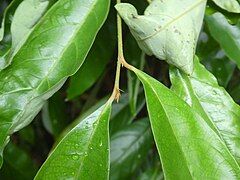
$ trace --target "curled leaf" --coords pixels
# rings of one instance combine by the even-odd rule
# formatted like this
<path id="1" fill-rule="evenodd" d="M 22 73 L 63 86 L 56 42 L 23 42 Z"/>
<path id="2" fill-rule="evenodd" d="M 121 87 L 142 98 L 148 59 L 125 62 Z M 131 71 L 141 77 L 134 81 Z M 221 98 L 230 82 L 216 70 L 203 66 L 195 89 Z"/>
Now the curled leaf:
<path id="1" fill-rule="evenodd" d="M 131 4 L 123 3 L 118 4 L 115 6 L 118 12 L 125 22 L 129 27 L 131 32 L 137 41 L 140 47 L 146 54 L 151 55 L 155 55 L 157 58 L 165 60 L 170 64 L 174 65 L 188 74 L 191 74 L 193 70 L 193 59 L 195 52 L 197 40 L 199 35 L 203 19 L 204 12 L 205 10 L 206 0 L 196 0 L 198 1 L 186 0 L 179 1 L 171 0 L 155 0 L 146 8 L 144 15 L 138 15 L 137 10 Z"/>

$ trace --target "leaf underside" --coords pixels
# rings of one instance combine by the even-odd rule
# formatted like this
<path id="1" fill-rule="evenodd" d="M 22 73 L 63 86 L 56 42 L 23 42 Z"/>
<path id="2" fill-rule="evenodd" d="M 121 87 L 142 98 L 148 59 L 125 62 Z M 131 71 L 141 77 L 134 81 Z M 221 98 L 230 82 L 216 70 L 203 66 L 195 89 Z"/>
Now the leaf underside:
<path id="1" fill-rule="evenodd" d="M 179 1 L 171 0 L 154 0 L 150 4 L 145 11 L 144 15 L 138 15 L 137 11 L 134 6 L 126 3 L 120 3 L 115 6 L 118 12 L 130 29 L 131 32 L 137 41 L 140 47 L 146 54 L 150 55 L 154 55 L 161 60 L 166 60 L 170 64 L 174 65 L 188 74 L 191 74 L 193 70 L 193 59 L 195 52 L 198 37 L 200 32 L 204 14 L 205 10 L 206 0 L 196 0 L 198 1 L 186 0 Z"/>

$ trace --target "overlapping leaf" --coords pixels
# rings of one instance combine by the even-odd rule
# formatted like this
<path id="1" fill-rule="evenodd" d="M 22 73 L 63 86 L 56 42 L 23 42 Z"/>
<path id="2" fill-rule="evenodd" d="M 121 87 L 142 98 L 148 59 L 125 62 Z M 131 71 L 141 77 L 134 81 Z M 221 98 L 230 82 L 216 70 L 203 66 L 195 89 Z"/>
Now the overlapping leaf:
<path id="1" fill-rule="evenodd" d="M 43 124 L 47 131 L 51 134 L 56 138 L 60 135 L 60 134 L 66 127 L 69 121 L 69 117 L 66 115 L 66 111 L 67 107 L 60 93 L 56 93 L 55 95 L 46 102 L 42 109 L 42 120 Z"/>
<path id="2" fill-rule="evenodd" d="M 67 134 L 59 143 L 51 153 L 37 174 L 35 178 L 37 180 L 62 179 L 108 179 L 109 173 L 109 132 L 109 121 L 111 108 L 111 104 L 107 103 L 82 121 Z"/>
<path id="3" fill-rule="evenodd" d="M 22 1 L 23 0 L 13 0 L 8 6 L 5 10 L 3 16 L 0 32 L 0 70 L 4 68 L 6 64 L 7 59 L 6 58 L 8 57 L 6 57 L 9 53 L 11 46 L 12 41 L 11 38 L 11 27 L 12 19 L 17 8 Z"/>
<path id="4" fill-rule="evenodd" d="M 172 89 L 184 100 L 209 123 L 213 125 L 213 129 L 217 130 L 220 138 L 224 140 L 226 145 L 234 156 L 237 162 L 240 164 L 240 138 L 239 140 L 240 132 L 240 107 L 232 99 L 225 89 L 219 86 L 214 76 L 210 73 L 199 63 L 198 59 L 195 59 L 195 65 L 194 72 L 192 76 L 187 76 L 175 69 L 171 71 Z"/>
<path id="5" fill-rule="evenodd" d="M 240 169 L 236 161 L 226 146 L 216 133 L 210 127 L 204 120 L 203 118 L 191 109 L 189 105 L 182 100 L 170 90 L 156 80 L 136 69 L 133 69 L 142 82 L 144 86 L 146 96 L 148 111 L 154 136 L 161 160 L 165 177 L 167 179 L 224 179 L 228 178 L 233 179 L 239 179 L 240 175 Z"/>
<path id="6" fill-rule="evenodd" d="M 116 27 L 115 14 L 113 10 L 111 10 L 105 24 L 104 25 L 97 36 L 95 41 L 83 65 L 75 75 L 71 77 L 70 82 L 70 84 L 67 91 L 67 96 L 68 100 L 69 100 L 73 99 L 82 94 L 95 83 L 104 71 L 106 68 L 107 63 L 109 62 L 111 58 L 114 53 L 114 50 L 116 42 Z"/>
<path id="7" fill-rule="evenodd" d="M 2 22 L 0 30 L 0 41 L 2 41 L 5 35 L 8 35 L 6 34 L 10 33 L 10 28 L 12 20 L 13 14 L 14 16 L 15 11 L 18 6 L 22 1 L 23 0 L 13 0 L 5 10 L 3 16 Z"/>
<path id="8" fill-rule="evenodd" d="M 152 136 L 149 123 L 147 117 L 146 119 L 140 120 L 116 132 L 111 138 L 111 154 L 110 159 L 111 163 L 110 176 L 112 180 L 117 179 L 115 180 L 122 179 L 129 179 L 135 172 L 135 171 L 139 166 L 146 158 L 147 154 L 153 143 Z"/>
<path id="9" fill-rule="evenodd" d="M 230 12 L 236 13 L 240 13 L 240 5 L 238 0 L 213 0 L 218 6 Z"/>
<path id="10" fill-rule="evenodd" d="M 7 35 L 12 37 L 11 38 L 11 46 L 9 46 L 9 49 L 6 49 L 4 54 L 0 59 L 0 70 L 1 70 L 7 67 L 11 63 L 14 56 L 26 40 L 33 29 L 35 24 L 36 24 L 48 8 L 49 6 L 49 0 L 45 1 L 37 0 L 25 0 L 21 3 L 16 0 L 12 2 L 10 6 L 6 11 L 5 17 L 3 21 L 3 28 L 5 28 L 5 21 L 11 21 L 10 34 Z M 6 27 L 7 34 L 8 32 L 8 27 Z M 14 13 L 13 17 L 11 17 L 12 13 Z M 3 36 L 4 34 L 4 29 L 3 31 Z M 11 20 L 9 19 L 12 18 Z"/>
<path id="11" fill-rule="evenodd" d="M 239 69 L 240 67 L 240 43 L 239 39 L 240 35 L 240 22 L 234 26 L 234 25 L 229 24 L 228 20 L 225 17 L 225 16 L 220 13 L 216 13 L 214 14 L 206 17 L 206 20 L 211 34 L 214 38 L 220 45 L 223 49 L 228 57 L 235 62 L 238 66 Z"/>
<path id="12" fill-rule="evenodd" d="M 8 136 L 29 124 L 42 107 L 46 100 L 54 94 L 63 84 L 66 80 L 68 76 L 72 75 L 76 72 L 83 62 L 89 50 L 98 31 L 106 17 L 109 6 L 109 0 L 92 0 L 88 1 L 82 0 L 59 0 L 38 23 L 24 44 L 20 49 L 13 59 L 11 66 L 0 72 L 0 147 L 1 153 L 7 140 Z"/>
<path id="13" fill-rule="evenodd" d="M 139 45 L 144 52 L 149 55 L 154 55 L 158 58 L 166 61 L 170 64 L 174 65 L 188 74 L 191 74 L 193 70 L 193 59 L 195 52 L 196 45 L 199 34 L 201 28 L 203 17 L 205 9 L 206 0 L 199 0 L 195 1 L 189 0 L 178 1 L 172 0 L 153 0 L 145 11 L 144 15 L 138 15 L 137 11 L 134 6 L 125 3 L 119 4 L 115 6 L 118 12 L 125 22 L 129 27 L 133 35 L 138 42 Z"/>

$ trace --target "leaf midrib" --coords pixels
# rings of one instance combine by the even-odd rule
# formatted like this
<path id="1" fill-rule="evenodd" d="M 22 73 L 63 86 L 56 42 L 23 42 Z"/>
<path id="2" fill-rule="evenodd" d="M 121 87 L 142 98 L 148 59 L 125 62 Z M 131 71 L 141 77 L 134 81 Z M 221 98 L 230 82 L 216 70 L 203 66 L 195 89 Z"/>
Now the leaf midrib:
<path id="1" fill-rule="evenodd" d="M 104 104 L 103 110 L 102 108 L 101 112 L 95 122 L 97 122 L 97 124 L 93 130 L 88 141 L 86 149 L 87 149 L 88 152 L 90 148 L 89 148 L 91 143 L 96 131 L 97 128 L 98 130 L 98 127 L 100 123 L 99 123 L 102 116 L 106 111 L 109 107 L 109 106 L 108 102 L 105 106 Z M 78 171 L 76 174 L 76 179 L 79 179 L 80 172 L 83 166 L 85 159 L 87 156 L 84 156 L 81 163 L 80 164 Z M 109 116 L 108 114 L 108 118 L 109 120 Z"/>
<path id="2" fill-rule="evenodd" d="M 193 93 L 193 94 L 201 107 L 201 108 L 203 112 L 212 123 L 212 124 L 215 128 L 218 133 L 220 139 L 221 139 L 226 143 L 224 143 L 229 153 L 236 162 L 238 165 L 238 162 L 236 158 L 235 157 L 235 153 L 231 151 L 231 148 L 229 147 L 224 135 L 223 134 L 223 130 L 219 130 L 218 125 L 216 124 L 219 124 L 212 119 L 214 118 L 209 117 L 209 115 L 206 111 L 201 102 L 198 95 L 196 93 L 194 89 L 193 88 L 191 80 L 190 80 L 188 76 L 188 80 L 190 84 L 189 83 L 189 87 L 190 85 Z M 225 109 L 226 109 L 230 112 L 232 112 L 235 116 L 239 117 L 239 116 L 236 112 L 231 109 L 230 109 L 224 104 Z M 214 104 L 218 105 L 218 103 L 212 100 L 211 99 L 211 103 L 209 103 L 209 101 L 202 99 L 202 103 L 203 102 L 210 104 Z M 217 87 L 211 86 L 218 89 L 220 88 Z M 206 84 L 210 86 L 212 85 L 208 84 Z M 195 79 L 196 81 L 196 78 Z M 240 166 L 239 167 L 240 169 Z"/>
<path id="3" fill-rule="evenodd" d="M 37 89 L 41 86 L 44 81 L 49 75 L 59 61 L 62 57 L 67 49 L 68 49 L 71 44 L 73 40 L 74 39 L 85 22 L 87 18 L 92 12 L 93 9 L 98 2 L 98 0 L 96 0 L 95 3 L 92 4 L 91 8 L 89 8 L 89 13 L 87 13 L 84 19 L 80 25 L 79 23 L 79 26 L 75 31 L 67 44 L 60 55 L 59 58 L 56 59 L 53 64 L 50 68 L 49 72 L 47 74 L 39 83 L 36 87 L 31 89 L 34 91 L 32 96 L 28 102 L 26 103 L 21 112 L 15 119 L 21 119 L 27 106 L 32 100 L 41 96 L 42 95 L 37 93 Z M 59 4 L 56 4 L 61 2 L 59 0 L 57 3 L 52 6 L 56 6 Z M 48 14 L 48 12 L 47 12 L 45 16 L 49 15 Z M 59 82 L 60 82 L 63 80 L 61 79 Z M 41 20 L 44 19 L 43 17 Z M 34 95 L 37 94 L 37 96 Z M 44 94 L 43 92 L 42 94 Z"/>
<path id="4" fill-rule="evenodd" d="M 188 166 L 188 163 L 184 152 L 175 133 L 173 130 L 173 128 L 170 122 L 168 120 L 168 123 L 170 126 L 172 130 L 172 131 L 177 143 L 178 143 L 178 145 L 181 151 L 185 161 L 187 167 L 190 175 L 192 178 L 193 180 L 194 178 Z M 149 84 L 149 86 L 152 90 L 160 103 L 161 104 L 163 104 L 162 103 L 155 90 L 154 89 L 144 76 L 142 77 L 147 84 Z M 167 116 L 165 108 L 161 105 L 163 109 L 164 111 L 165 116 L 169 119 L 168 114 Z M 160 153 L 159 154 L 161 157 Z M 164 167 L 163 163 L 162 164 Z"/>
<path id="5" fill-rule="evenodd" d="M 51 156 L 58 148 L 66 138 L 67 138 L 69 134 L 74 133 L 74 132 L 76 129 L 78 125 L 76 125 L 73 129 L 68 132 L 65 136 L 58 144 L 54 149 L 49 155 L 48 157 L 39 170 L 34 179 L 35 180 L 38 175 L 41 171 L 44 166 L 48 161 L 48 160 Z M 98 126 L 100 121 L 99 121 L 102 115 L 109 106 L 109 104 L 106 104 L 101 111 L 101 112 L 98 116 L 98 118 L 94 121 L 97 122 L 98 122 L 94 129 L 93 130 L 91 134 L 88 142 L 86 148 L 88 150 L 91 143 L 90 144 L 92 137 L 93 139 L 93 135 L 94 135 L 96 130 Z M 79 177 L 79 173 L 83 163 L 81 163 L 79 167 L 78 172 L 75 177 Z M 82 162 L 84 161 L 86 157 L 84 156 L 82 160 Z M 82 121 L 78 124 L 81 124 L 85 121 Z M 86 116 L 85 120 L 87 118 Z"/>

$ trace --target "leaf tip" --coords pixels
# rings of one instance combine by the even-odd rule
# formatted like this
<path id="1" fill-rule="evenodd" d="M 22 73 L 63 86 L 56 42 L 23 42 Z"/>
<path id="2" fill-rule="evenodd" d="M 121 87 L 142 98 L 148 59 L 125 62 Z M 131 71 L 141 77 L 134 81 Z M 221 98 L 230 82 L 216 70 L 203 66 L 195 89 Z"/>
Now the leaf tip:
<path id="1" fill-rule="evenodd" d="M 132 5 L 128 3 L 121 3 L 116 5 L 115 4 L 115 8 L 120 16 L 127 22 L 128 20 L 132 18 L 136 18 L 138 15 L 138 13 L 135 7 Z"/>

